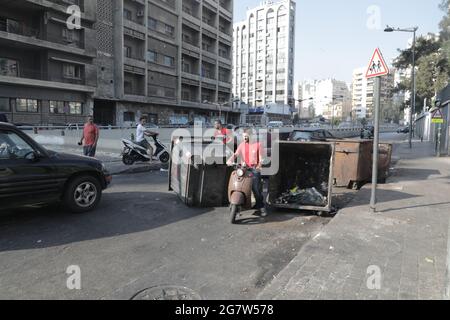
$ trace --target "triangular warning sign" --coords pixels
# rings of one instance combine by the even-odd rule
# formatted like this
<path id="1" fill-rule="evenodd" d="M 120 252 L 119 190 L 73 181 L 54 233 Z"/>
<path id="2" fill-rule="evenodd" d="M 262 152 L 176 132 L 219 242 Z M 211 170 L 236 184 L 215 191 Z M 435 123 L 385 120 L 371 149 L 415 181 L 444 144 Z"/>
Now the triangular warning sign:
<path id="1" fill-rule="evenodd" d="M 438 109 L 433 113 L 432 118 L 435 119 L 443 119 L 443 115 L 440 109 Z"/>
<path id="2" fill-rule="evenodd" d="M 377 48 L 374 53 L 368 67 L 368 69 L 366 73 L 366 77 L 367 79 L 375 77 L 383 76 L 389 74 L 389 70 L 380 50 Z"/>

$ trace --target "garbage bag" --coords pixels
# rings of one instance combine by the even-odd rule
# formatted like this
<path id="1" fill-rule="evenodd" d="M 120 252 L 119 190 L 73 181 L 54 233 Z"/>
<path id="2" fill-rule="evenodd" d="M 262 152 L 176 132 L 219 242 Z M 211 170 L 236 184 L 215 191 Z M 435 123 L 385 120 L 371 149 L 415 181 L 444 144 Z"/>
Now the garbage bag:
<path id="1" fill-rule="evenodd" d="M 275 202 L 277 204 L 292 204 L 305 205 L 318 206 L 322 206 L 326 205 L 327 201 L 326 197 L 321 194 L 316 188 L 301 189 L 297 187 L 294 187 L 281 195 Z"/>

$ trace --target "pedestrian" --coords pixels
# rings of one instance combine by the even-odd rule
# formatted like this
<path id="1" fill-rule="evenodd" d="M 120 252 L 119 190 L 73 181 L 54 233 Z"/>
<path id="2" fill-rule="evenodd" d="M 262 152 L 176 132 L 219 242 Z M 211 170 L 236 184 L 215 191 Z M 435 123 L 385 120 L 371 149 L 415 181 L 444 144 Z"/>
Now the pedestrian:
<path id="1" fill-rule="evenodd" d="M 223 143 L 226 144 L 227 144 L 233 141 L 233 135 L 231 131 L 225 127 L 223 125 L 221 120 L 216 120 L 214 125 L 215 129 L 214 137 L 222 137 L 223 139 Z"/>
<path id="2" fill-rule="evenodd" d="M 1 113 L 0 114 L 0 122 L 8 123 L 8 120 L 5 114 Z"/>
<path id="3" fill-rule="evenodd" d="M 93 116 L 88 116 L 87 121 L 84 126 L 83 130 L 83 134 L 81 139 L 79 143 L 79 145 L 83 145 L 83 151 L 85 156 L 91 157 L 95 157 L 97 145 L 99 138 L 99 129 L 94 123 L 94 121 Z"/>

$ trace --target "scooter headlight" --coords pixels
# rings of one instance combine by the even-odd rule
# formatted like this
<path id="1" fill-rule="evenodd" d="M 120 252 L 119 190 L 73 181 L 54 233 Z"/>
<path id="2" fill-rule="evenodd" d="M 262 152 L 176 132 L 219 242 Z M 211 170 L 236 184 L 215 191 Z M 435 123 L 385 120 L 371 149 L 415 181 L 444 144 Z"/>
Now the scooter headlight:
<path id="1" fill-rule="evenodd" d="M 236 172 L 237 176 L 239 177 L 243 177 L 245 173 L 243 169 L 238 169 Z"/>

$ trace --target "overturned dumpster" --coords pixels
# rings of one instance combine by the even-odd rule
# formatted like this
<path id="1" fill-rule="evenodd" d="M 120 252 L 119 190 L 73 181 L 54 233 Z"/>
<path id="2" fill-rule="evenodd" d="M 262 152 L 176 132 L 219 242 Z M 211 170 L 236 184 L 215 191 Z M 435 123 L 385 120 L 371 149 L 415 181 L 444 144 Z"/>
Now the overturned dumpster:
<path id="1" fill-rule="evenodd" d="M 179 140 L 172 142 L 172 154 L 169 169 L 169 190 L 174 191 L 187 206 L 206 207 L 220 207 L 228 204 L 227 188 L 232 169 L 226 165 L 226 160 L 231 154 L 222 142 L 207 141 L 199 139 L 193 140 Z"/>
<path id="2" fill-rule="evenodd" d="M 319 213 L 328 212 L 332 211 L 332 197 L 333 167 L 335 147 L 335 143 L 321 142 L 294 142 L 278 141 L 276 147 L 279 151 L 279 168 L 278 173 L 270 177 L 268 202 L 270 206 L 277 208 L 315 211 Z"/>

